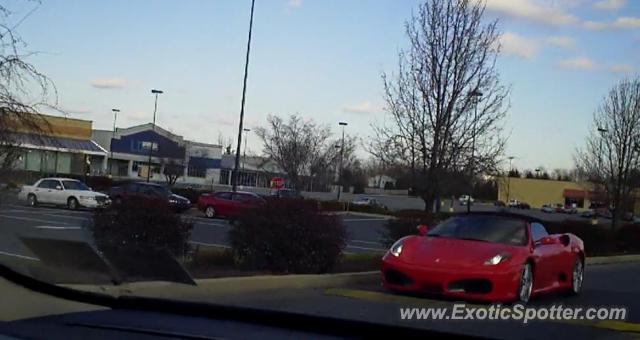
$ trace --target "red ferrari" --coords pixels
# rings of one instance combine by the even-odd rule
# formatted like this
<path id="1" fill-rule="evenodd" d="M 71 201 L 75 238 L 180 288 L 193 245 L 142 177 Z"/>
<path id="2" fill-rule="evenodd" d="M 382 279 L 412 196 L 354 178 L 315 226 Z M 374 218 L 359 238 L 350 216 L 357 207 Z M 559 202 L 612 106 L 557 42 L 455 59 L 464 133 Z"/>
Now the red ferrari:
<path id="1" fill-rule="evenodd" d="M 549 235 L 541 222 L 525 216 L 501 213 L 473 213 L 449 218 L 428 231 L 425 225 L 418 226 L 419 234 L 405 237 L 397 241 L 383 257 L 381 273 L 383 286 L 391 291 L 439 294 L 456 298 L 472 300 L 508 302 L 517 301 L 525 303 L 533 296 L 554 291 L 564 291 L 571 294 L 579 294 L 583 284 L 585 256 L 583 241 L 573 234 L 557 234 Z"/>

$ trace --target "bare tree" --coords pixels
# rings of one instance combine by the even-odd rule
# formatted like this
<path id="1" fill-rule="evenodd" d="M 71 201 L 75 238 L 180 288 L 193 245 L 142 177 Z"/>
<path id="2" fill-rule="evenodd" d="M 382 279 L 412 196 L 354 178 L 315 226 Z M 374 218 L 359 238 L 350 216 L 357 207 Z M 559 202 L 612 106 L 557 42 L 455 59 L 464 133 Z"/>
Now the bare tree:
<path id="1" fill-rule="evenodd" d="M 184 175 L 184 166 L 183 162 L 177 161 L 173 159 L 165 159 L 162 161 L 163 169 L 163 175 L 165 176 L 165 180 L 167 184 L 170 188 L 174 186 L 178 179 Z"/>
<path id="2" fill-rule="evenodd" d="M 389 164 L 403 164 L 411 169 L 415 181 L 414 190 L 425 200 L 425 210 L 431 211 L 435 201 L 443 194 L 441 178 L 447 174 L 463 172 L 467 173 L 492 172 L 496 169 L 503 151 L 505 140 L 502 136 L 502 121 L 505 115 L 509 90 L 500 84 L 495 64 L 499 49 L 497 21 L 483 23 L 484 6 L 482 2 L 465 0 L 430 0 L 420 6 L 417 14 L 406 23 L 406 31 L 410 44 L 407 49 L 400 52 L 397 74 L 382 74 L 386 102 L 387 122 L 373 126 L 375 134 L 368 149 L 375 157 Z"/>
<path id="3" fill-rule="evenodd" d="M 55 87 L 50 79 L 36 69 L 32 64 L 28 63 L 26 59 L 35 53 L 22 51 L 26 44 L 15 31 L 15 27 L 8 24 L 9 19 L 12 15 L 11 10 L 0 4 L 0 170 L 10 169 L 14 164 L 20 153 L 16 131 L 28 131 L 34 133 L 38 133 L 49 128 L 48 122 L 39 114 L 39 109 L 44 106 L 53 107 L 47 103 L 50 94 L 54 94 L 54 102 L 56 97 Z"/>
<path id="4" fill-rule="evenodd" d="M 585 146 L 576 152 L 575 158 L 576 164 L 583 176 L 603 186 L 606 198 L 614 208 L 612 228 L 616 228 L 620 220 L 629 209 L 632 202 L 631 193 L 634 188 L 632 184 L 634 171 L 640 164 L 640 76 L 632 80 L 623 80 L 612 88 L 594 113 L 592 130 L 587 137 Z"/>
<path id="5" fill-rule="evenodd" d="M 331 132 L 328 126 L 319 125 L 312 120 L 305 120 L 298 115 L 291 115 L 287 121 L 278 116 L 271 115 L 267 117 L 268 126 L 256 128 L 256 134 L 263 142 L 263 151 L 265 155 L 275 161 L 286 173 L 295 189 L 301 190 L 301 177 L 312 175 L 312 167 L 319 165 L 319 157 L 325 154 L 331 137 Z"/>

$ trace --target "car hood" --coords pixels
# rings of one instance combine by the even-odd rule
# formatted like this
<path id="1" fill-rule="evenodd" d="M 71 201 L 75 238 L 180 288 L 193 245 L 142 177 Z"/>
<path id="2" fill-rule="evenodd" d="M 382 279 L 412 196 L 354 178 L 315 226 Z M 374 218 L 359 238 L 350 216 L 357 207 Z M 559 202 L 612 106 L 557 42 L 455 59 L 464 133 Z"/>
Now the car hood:
<path id="1" fill-rule="evenodd" d="M 507 252 L 512 253 L 517 251 L 518 247 L 502 244 L 479 241 L 454 239 L 452 238 L 416 236 L 405 240 L 400 258 L 404 262 L 417 265 L 426 265 L 430 267 L 457 267 L 461 268 L 481 266 L 486 260 L 502 252 Z"/>
<path id="2" fill-rule="evenodd" d="M 172 194 L 168 196 L 170 197 L 168 198 L 173 199 L 184 202 L 191 202 L 187 198 L 176 194 Z"/>

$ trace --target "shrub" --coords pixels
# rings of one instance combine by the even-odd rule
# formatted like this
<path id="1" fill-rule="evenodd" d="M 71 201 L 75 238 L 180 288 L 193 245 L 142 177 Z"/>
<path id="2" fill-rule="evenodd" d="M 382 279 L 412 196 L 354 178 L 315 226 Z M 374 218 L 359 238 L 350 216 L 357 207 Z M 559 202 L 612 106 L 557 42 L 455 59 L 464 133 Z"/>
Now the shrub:
<path id="1" fill-rule="evenodd" d="M 194 224 L 190 221 L 184 220 L 177 214 L 173 213 L 166 203 L 154 200 L 131 199 L 105 209 L 95 210 L 93 224 L 89 227 L 96 244 L 101 250 L 125 247 L 131 249 L 139 248 L 156 249 L 154 250 L 165 248 L 177 257 L 184 256 L 189 249 L 188 241 Z"/>
<path id="2" fill-rule="evenodd" d="M 339 201 L 333 200 L 331 201 L 317 201 L 319 204 L 321 210 L 328 211 L 343 211 L 345 208 L 345 203 Z"/>
<path id="3" fill-rule="evenodd" d="M 339 217 L 323 214 L 317 208 L 317 204 L 310 204 L 309 201 L 297 200 L 269 199 L 265 205 L 249 211 L 241 215 L 231 229 L 229 235 L 236 263 L 242 267 L 255 270 L 268 270 L 289 273 L 318 273 L 327 272 L 339 262 L 342 251 L 346 244 L 346 229 Z"/>

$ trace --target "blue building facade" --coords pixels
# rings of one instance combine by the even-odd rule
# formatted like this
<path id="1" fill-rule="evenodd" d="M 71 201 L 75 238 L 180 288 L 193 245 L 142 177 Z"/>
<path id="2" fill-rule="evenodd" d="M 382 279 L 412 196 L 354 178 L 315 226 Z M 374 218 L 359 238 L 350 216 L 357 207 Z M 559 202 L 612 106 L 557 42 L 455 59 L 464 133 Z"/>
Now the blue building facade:
<path id="1" fill-rule="evenodd" d="M 165 182 L 164 170 L 170 165 L 173 169 L 182 169 L 183 173 L 176 182 L 176 186 L 207 186 L 218 181 L 220 172 L 222 147 L 217 145 L 190 141 L 152 124 L 146 124 L 114 131 L 100 130 L 93 130 L 93 139 L 109 152 L 109 162 L 108 171 L 114 177 L 122 179 L 145 179 L 150 168 L 151 173 L 150 177 L 152 181 Z M 149 157 L 151 153 L 151 163 L 149 168 Z"/>

